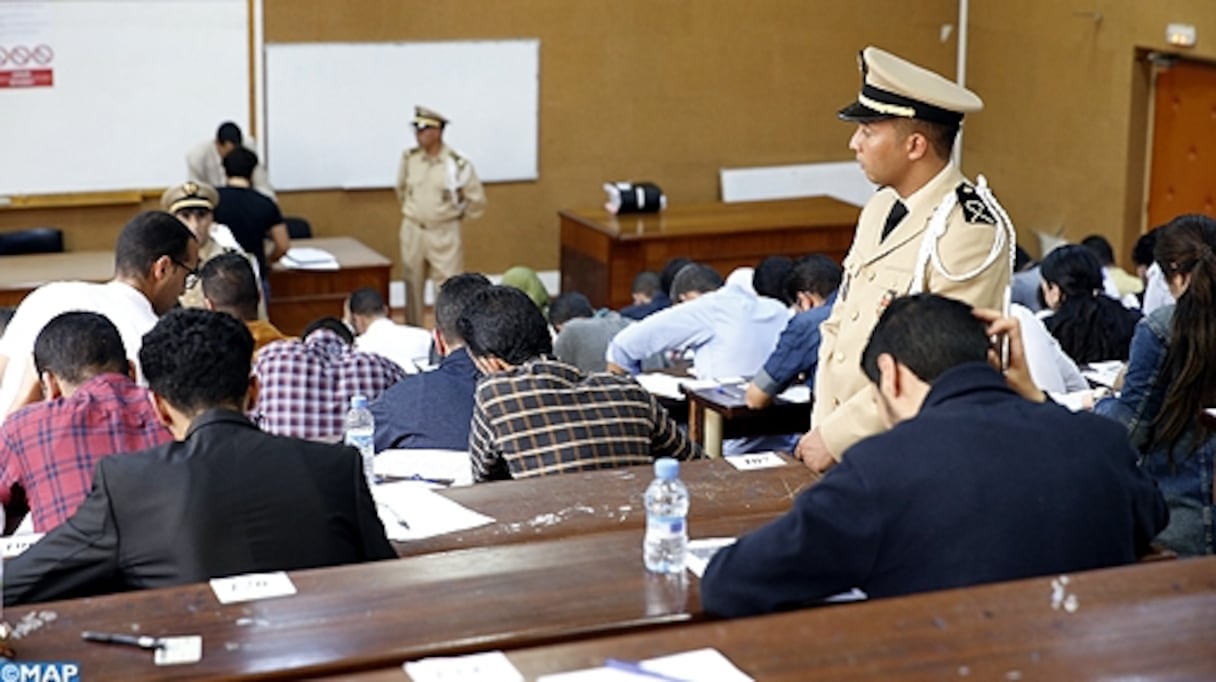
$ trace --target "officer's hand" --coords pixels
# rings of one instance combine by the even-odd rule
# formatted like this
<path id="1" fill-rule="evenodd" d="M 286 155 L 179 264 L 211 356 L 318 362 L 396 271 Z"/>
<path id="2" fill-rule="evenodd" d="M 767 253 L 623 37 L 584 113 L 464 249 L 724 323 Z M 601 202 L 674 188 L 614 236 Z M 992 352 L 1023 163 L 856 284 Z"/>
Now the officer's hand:
<path id="1" fill-rule="evenodd" d="M 794 456 L 799 459 L 811 470 L 818 473 L 823 473 L 836 464 L 836 460 L 828 449 L 818 429 L 814 429 L 802 436 L 795 449 Z"/>
<path id="2" fill-rule="evenodd" d="M 1002 340 L 1007 340 L 1008 348 L 1008 362 L 1004 372 L 1007 383 L 1013 390 L 1026 399 L 1036 402 L 1044 402 L 1047 398 L 1046 394 L 1038 388 L 1030 374 L 1021 335 L 1020 324 L 1016 318 L 1002 316 L 997 311 L 984 309 L 974 309 L 972 314 L 986 323 L 989 336 L 997 340 L 989 352 L 991 361 L 999 370 L 1001 363 L 1000 352 Z"/>

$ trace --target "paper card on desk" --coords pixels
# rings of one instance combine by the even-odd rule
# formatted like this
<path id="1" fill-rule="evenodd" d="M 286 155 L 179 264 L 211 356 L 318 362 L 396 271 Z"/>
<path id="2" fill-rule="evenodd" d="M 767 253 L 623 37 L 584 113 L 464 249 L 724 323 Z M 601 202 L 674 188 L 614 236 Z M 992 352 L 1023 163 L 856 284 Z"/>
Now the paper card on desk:
<path id="1" fill-rule="evenodd" d="M 327 251 L 311 247 L 300 247 L 296 246 L 289 248 L 280 261 L 283 266 L 294 269 L 309 269 L 332 270 L 339 269 L 339 263 L 333 255 Z"/>
<path id="2" fill-rule="evenodd" d="M 787 402 L 796 403 L 809 403 L 811 399 L 811 392 L 810 387 L 805 384 L 797 384 L 791 386 L 784 391 L 780 393 L 777 397 Z"/>
<path id="3" fill-rule="evenodd" d="M 165 637 L 158 638 L 160 646 L 155 649 L 154 658 L 154 664 L 159 666 L 179 665 L 197 663 L 202 659 L 202 637 L 198 635 L 187 636 Z"/>
<path id="4" fill-rule="evenodd" d="M 22 553 L 45 535 L 45 533 L 29 533 L 27 534 L 21 534 L 3 538 L 2 554 L 5 559 L 16 557 Z"/>
<path id="5" fill-rule="evenodd" d="M 742 455 L 736 455 L 724 456 L 725 460 L 737 469 L 742 471 L 747 470 L 761 469 L 778 467 L 787 465 L 787 462 L 774 452 L 761 452 Z"/>
<path id="6" fill-rule="evenodd" d="M 297 594 L 296 588 L 286 573 L 281 571 L 272 573 L 256 573 L 209 580 L 210 584 L 220 603 L 225 604 L 272 598 Z"/>
<path id="7" fill-rule="evenodd" d="M 425 449 L 393 449 L 382 451 L 376 455 L 374 461 L 375 473 L 379 476 L 400 478 L 410 478 L 416 476 L 421 479 L 438 480 L 450 480 L 454 486 L 463 486 L 472 485 L 472 469 L 468 451 Z"/>
<path id="8" fill-rule="evenodd" d="M 752 682 L 753 678 L 741 671 L 724 655 L 715 649 L 705 648 L 641 661 L 635 665 L 642 672 L 632 672 L 627 669 L 634 665 L 617 661 L 607 662 L 604 667 L 540 676 L 536 682 L 640 682 L 645 679 L 648 672 L 655 679 L 664 679 L 691 682 Z"/>
<path id="9" fill-rule="evenodd" d="M 404 663 L 404 670 L 413 682 L 524 682 L 524 677 L 501 651 L 492 651 L 463 656 L 429 658 Z"/>
<path id="10" fill-rule="evenodd" d="M 1116 360 L 1114 361 L 1098 362 L 1090 363 L 1081 369 L 1081 373 L 1087 380 L 1100 385 L 1114 388 L 1117 379 L 1124 367 L 1124 363 L 1120 361 Z"/>
<path id="11" fill-rule="evenodd" d="M 430 490 L 426 485 L 415 482 L 399 482 L 374 486 L 372 492 L 377 504 L 377 509 L 390 540 L 404 541 L 425 538 L 482 526 L 494 522 L 493 518 L 474 511 Z"/>
<path id="12" fill-rule="evenodd" d="M 686 568 L 697 577 L 701 579 L 709 562 L 718 550 L 736 543 L 736 538 L 702 538 L 689 540 L 687 547 Z"/>

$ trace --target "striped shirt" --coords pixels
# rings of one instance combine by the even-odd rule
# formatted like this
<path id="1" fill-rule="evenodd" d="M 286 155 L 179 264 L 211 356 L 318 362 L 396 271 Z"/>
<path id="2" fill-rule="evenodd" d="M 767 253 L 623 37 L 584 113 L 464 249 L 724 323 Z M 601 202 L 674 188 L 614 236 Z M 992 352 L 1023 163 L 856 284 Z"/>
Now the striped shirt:
<path id="1" fill-rule="evenodd" d="M 484 378 L 477 387 L 470 436 L 470 453 L 475 481 L 541 476 L 577 471 L 646 464 L 661 456 L 689 459 L 701 456 L 701 451 L 673 421 L 652 395 L 630 378 L 604 373 L 582 375 L 575 367 L 555 360 L 539 359 Z"/>

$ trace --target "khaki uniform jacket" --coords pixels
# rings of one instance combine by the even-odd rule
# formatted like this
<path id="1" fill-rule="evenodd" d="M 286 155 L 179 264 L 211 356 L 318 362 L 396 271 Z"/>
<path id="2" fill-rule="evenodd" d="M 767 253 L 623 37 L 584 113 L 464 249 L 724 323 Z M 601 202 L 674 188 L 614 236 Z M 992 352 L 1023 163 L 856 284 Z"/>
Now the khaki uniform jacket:
<path id="1" fill-rule="evenodd" d="M 395 187 L 404 217 L 426 225 L 468 218 L 475 219 L 484 213 L 486 202 L 484 189 L 471 162 L 444 144 L 436 158 L 430 158 L 420 146 L 403 153 L 399 165 Z"/>
<path id="2" fill-rule="evenodd" d="M 899 197 L 890 187 L 881 189 L 862 209 L 852 246 L 843 263 L 844 278 L 831 314 L 821 327 L 822 338 L 814 387 L 815 397 L 812 426 L 819 429 L 827 448 L 838 459 L 855 442 L 886 430 L 872 396 L 871 385 L 860 366 L 862 353 L 885 305 L 893 297 L 909 294 L 920 250 L 933 211 L 943 199 L 967 180 L 952 163 L 904 202 L 909 212 L 884 241 L 881 233 L 891 207 Z M 998 231 L 1006 228 L 1001 224 L 990 224 L 970 211 L 966 212 L 975 222 L 969 222 L 961 202 L 949 213 L 945 235 L 936 243 L 945 269 L 954 275 L 968 272 L 979 266 L 988 255 Z M 947 279 L 930 263 L 925 266 L 924 291 L 952 297 L 979 307 L 1001 309 L 1010 279 L 1009 255 L 1005 250 L 993 263 L 969 281 L 954 282 Z"/>
<path id="3" fill-rule="evenodd" d="M 189 150 L 186 156 L 187 180 L 206 183 L 218 188 L 227 184 L 227 177 L 223 167 L 222 161 L 213 139 L 199 144 Z M 259 162 L 252 173 L 251 184 L 253 189 L 277 202 L 275 192 L 269 181 L 265 166 Z M 253 150 L 254 143 L 251 138 L 245 138 L 244 147 Z"/>

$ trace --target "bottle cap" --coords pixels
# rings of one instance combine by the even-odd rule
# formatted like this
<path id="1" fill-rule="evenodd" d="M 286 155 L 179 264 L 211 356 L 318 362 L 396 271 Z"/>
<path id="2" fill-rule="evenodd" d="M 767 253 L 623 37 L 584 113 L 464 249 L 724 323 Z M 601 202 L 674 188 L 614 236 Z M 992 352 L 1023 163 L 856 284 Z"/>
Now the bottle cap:
<path id="1" fill-rule="evenodd" d="M 673 458 L 667 457 L 658 458 L 654 463 L 654 469 L 656 477 L 667 480 L 678 478 L 679 470 L 679 461 Z"/>
<path id="2" fill-rule="evenodd" d="M 350 405 L 352 409 L 361 409 L 366 408 L 368 404 L 368 400 L 366 396 L 361 394 L 356 394 L 350 398 Z"/>

